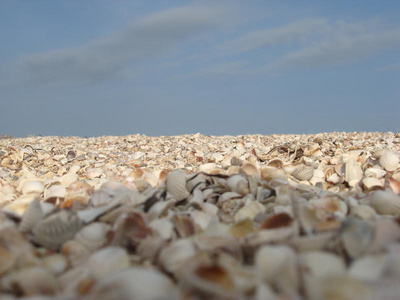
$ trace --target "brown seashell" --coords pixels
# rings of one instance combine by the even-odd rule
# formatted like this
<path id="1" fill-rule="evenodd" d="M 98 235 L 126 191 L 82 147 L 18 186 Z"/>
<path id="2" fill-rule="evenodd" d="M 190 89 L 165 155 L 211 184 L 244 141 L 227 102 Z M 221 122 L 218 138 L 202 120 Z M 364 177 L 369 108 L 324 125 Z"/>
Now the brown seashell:
<path id="1" fill-rule="evenodd" d="M 279 213 L 267 219 L 263 222 L 259 228 L 260 229 L 274 229 L 282 227 L 290 226 L 292 224 L 293 220 L 288 214 L 284 213 Z"/>

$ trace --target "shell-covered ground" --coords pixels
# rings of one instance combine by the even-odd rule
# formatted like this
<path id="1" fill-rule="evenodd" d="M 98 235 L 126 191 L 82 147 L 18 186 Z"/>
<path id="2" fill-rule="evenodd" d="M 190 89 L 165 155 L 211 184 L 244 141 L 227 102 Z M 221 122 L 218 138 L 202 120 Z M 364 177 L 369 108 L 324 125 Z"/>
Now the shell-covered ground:
<path id="1" fill-rule="evenodd" d="M 68 137 L 37 137 L 15 138 L 6 136 L 0 140 L 0 299 L 206 299 L 400 299 L 400 133 L 324 133 L 313 135 L 279 135 L 205 136 L 201 134 L 159 137 L 136 135 L 90 138 Z"/>

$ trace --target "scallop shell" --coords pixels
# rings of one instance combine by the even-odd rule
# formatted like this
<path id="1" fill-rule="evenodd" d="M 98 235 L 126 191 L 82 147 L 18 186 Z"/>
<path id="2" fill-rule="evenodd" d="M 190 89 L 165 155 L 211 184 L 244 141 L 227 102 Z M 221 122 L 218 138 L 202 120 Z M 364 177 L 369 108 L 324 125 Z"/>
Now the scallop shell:
<path id="1" fill-rule="evenodd" d="M 168 175 L 167 180 L 166 188 L 168 193 L 170 193 L 176 200 L 180 201 L 188 197 L 189 193 L 186 188 L 186 184 L 185 173 L 183 170 L 174 170 Z"/>
<path id="2" fill-rule="evenodd" d="M 383 155 L 380 156 L 379 161 L 380 165 L 387 171 L 391 172 L 396 170 L 399 166 L 399 157 L 398 153 L 393 151 L 388 150 L 386 151 L 385 151 Z"/>
<path id="3" fill-rule="evenodd" d="M 111 226 L 107 224 L 98 222 L 94 222 L 85 226 L 77 232 L 74 238 L 78 242 L 83 245 L 91 252 L 95 251 L 104 245 L 107 241 L 107 234 L 110 230 Z"/>
<path id="4" fill-rule="evenodd" d="M 22 217 L 22 219 L 19 225 L 19 230 L 22 232 L 29 232 L 34 226 L 38 222 L 43 218 L 43 214 L 40 203 L 38 198 L 35 199 L 35 200 L 31 202 L 24 213 Z"/>
<path id="5" fill-rule="evenodd" d="M 368 196 L 368 203 L 371 207 L 375 209 L 376 212 L 380 214 L 395 215 L 399 213 L 400 213 L 400 196 L 394 193 L 390 190 L 377 190 Z"/>
<path id="6" fill-rule="evenodd" d="M 301 181 L 305 181 L 309 180 L 313 177 L 314 171 L 315 170 L 311 167 L 303 165 L 300 165 L 293 171 L 292 176 Z"/>
<path id="7" fill-rule="evenodd" d="M 72 214 L 70 214 L 63 210 L 63 211 L 54 214 L 42 220 L 35 225 L 33 229 L 34 240 L 39 244 L 50 249 L 54 250 L 58 250 L 64 242 L 72 238 L 79 229 L 83 226 L 83 222 L 76 216 Z"/>

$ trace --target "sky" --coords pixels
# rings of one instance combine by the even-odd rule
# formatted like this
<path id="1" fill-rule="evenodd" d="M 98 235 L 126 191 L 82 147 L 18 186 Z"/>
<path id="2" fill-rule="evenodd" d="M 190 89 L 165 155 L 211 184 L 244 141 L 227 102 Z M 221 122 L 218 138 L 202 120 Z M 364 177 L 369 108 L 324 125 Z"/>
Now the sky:
<path id="1" fill-rule="evenodd" d="M 218 0 L 209 1 L 147 0 L 0 0 L 0 133 L 20 137 L 30 135 L 73 136 L 91 136 L 141 134 L 157 136 L 199 133 L 207 135 L 277 134 L 304 134 L 341 131 L 400 132 L 400 0 L 346 0 L 326 1 L 314 0 L 278 1 L 256 0 L 252 1 Z"/>

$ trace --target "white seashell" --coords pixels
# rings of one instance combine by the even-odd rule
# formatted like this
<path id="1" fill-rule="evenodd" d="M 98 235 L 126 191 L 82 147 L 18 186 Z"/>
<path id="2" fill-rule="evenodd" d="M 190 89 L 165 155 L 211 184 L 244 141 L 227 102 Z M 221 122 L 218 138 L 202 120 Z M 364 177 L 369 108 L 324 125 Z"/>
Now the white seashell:
<path id="1" fill-rule="evenodd" d="M 361 168 L 361 167 L 357 161 L 351 158 L 349 158 L 345 164 L 345 173 L 344 178 L 347 183 L 351 186 L 355 186 L 362 178 L 363 176 L 363 172 Z"/>
<path id="2" fill-rule="evenodd" d="M 137 266 L 134 268 L 130 268 L 111 275 L 99 281 L 90 291 L 90 293 L 87 297 L 88 300 L 93 300 L 102 299 L 106 300 L 123 299 L 139 299 L 144 300 L 167 299 L 178 299 L 178 292 L 175 286 L 169 277 L 154 269 Z"/>
<path id="3" fill-rule="evenodd" d="M 103 175 L 103 171 L 101 169 L 97 168 L 90 168 L 92 169 L 88 169 L 86 174 L 86 178 L 90 180 L 95 178 L 99 178 Z"/>
<path id="4" fill-rule="evenodd" d="M 40 267 L 30 267 L 10 273 L 2 279 L 2 284 L 5 289 L 15 293 L 21 294 L 26 296 L 45 295 L 52 295 L 56 293 L 59 289 L 59 284 L 54 276 L 51 272 L 44 268 Z"/>
<path id="5" fill-rule="evenodd" d="M 11 203 L 6 205 L 3 209 L 9 210 L 10 211 L 20 216 L 22 216 L 31 202 L 35 200 L 37 198 L 37 194 L 25 194 L 27 195 L 22 195 L 16 199 Z"/>
<path id="6" fill-rule="evenodd" d="M 234 218 L 235 222 L 238 222 L 247 218 L 251 220 L 253 220 L 255 216 L 259 213 L 264 213 L 266 210 L 265 206 L 258 202 L 254 201 L 247 205 L 246 205 L 237 211 Z"/>
<path id="7" fill-rule="evenodd" d="M 74 294 L 78 291 L 80 286 L 83 282 L 88 281 L 90 282 L 92 280 L 92 276 L 90 271 L 87 267 L 83 266 L 79 266 L 68 270 L 60 275 L 59 274 L 58 281 L 60 282 L 62 291 L 64 293 Z"/>
<path id="8" fill-rule="evenodd" d="M 42 260 L 43 266 L 45 267 L 55 275 L 58 275 L 64 272 L 68 267 L 68 261 L 66 257 L 64 255 L 60 254 L 55 254 L 44 257 Z"/>
<path id="9" fill-rule="evenodd" d="M 217 168 L 217 164 L 215 163 L 205 163 L 207 164 L 203 164 L 199 166 L 199 172 L 209 173 L 215 169 Z"/>
<path id="10" fill-rule="evenodd" d="M 39 244 L 50 249 L 55 250 L 59 249 L 64 242 L 72 238 L 75 234 L 83 225 L 82 221 L 76 216 L 68 213 L 64 210 L 63 210 L 48 217 L 38 222 L 33 228 L 33 233 L 35 241 Z"/>
<path id="11" fill-rule="evenodd" d="M 173 273 L 179 269 L 185 262 L 191 258 L 196 254 L 196 250 L 193 241 L 190 239 L 181 239 L 176 241 L 175 241 L 162 249 L 159 256 L 159 260 L 163 267 L 169 272 Z"/>
<path id="12" fill-rule="evenodd" d="M 104 245 L 107 241 L 107 234 L 111 227 L 110 225 L 103 223 L 97 222 L 93 222 L 88 225 L 84 226 L 81 230 L 77 232 L 74 238 L 78 242 L 83 245 L 91 252 L 95 251 Z"/>
<path id="13" fill-rule="evenodd" d="M 368 203 L 372 208 L 374 208 L 377 213 L 381 214 L 394 215 L 400 213 L 400 196 L 394 193 L 390 190 L 378 190 L 372 193 L 367 197 Z"/>
<path id="14" fill-rule="evenodd" d="M 290 245 L 300 252 L 313 251 L 317 251 L 322 250 L 326 247 L 329 247 L 330 244 L 336 240 L 336 233 L 332 231 L 317 234 L 302 236 L 293 237 L 289 242 L 289 246 Z"/>
<path id="15" fill-rule="evenodd" d="M 70 263 L 73 267 L 79 266 L 85 263 L 90 255 L 91 254 L 87 248 L 78 242 L 74 240 L 70 240 L 63 244 L 63 245 L 61 249 L 61 253 L 66 256 L 67 256 Z"/>
<path id="16" fill-rule="evenodd" d="M 398 153 L 393 151 L 388 150 L 386 151 L 385 151 L 383 155 L 380 156 L 379 161 L 380 165 L 387 171 L 391 172 L 396 170 L 399 166 L 399 157 Z"/>
<path id="17" fill-rule="evenodd" d="M 180 201 L 188 197 L 189 193 L 186 188 L 186 184 L 185 173 L 183 170 L 174 170 L 168 175 L 167 180 L 166 188 L 168 193 L 170 193 L 176 200 Z"/>
<path id="18" fill-rule="evenodd" d="M 35 200 L 30 203 L 23 215 L 21 221 L 19 225 L 19 230 L 22 232 L 29 232 L 36 224 L 38 222 L 43 218 L 43 214 L 40 203 L 38 198 L 35 199 Z"/>
<path id="19" fill-rule="evenodd" d="M 49 201 L 54 198 L 54 202 L 57 198 L 65 198 L 66 194 L 66 187 L 62 185 L 52 185 L 52 186 L 45 190 L 44 193 L 44 201 Z"/>
<path id="20" fill-rule="evenodd" d="M 371 177 L 366 177 L 362 179 L 363 186 L 367 189 L 365 190 L 369 191 L 374 190 L 378 188 L 383 188 L 383 181 L 382 183 L 379 179 Z"/>
<path id="21" fill-rule="evenodd" d="M 276 246 L 262 246 L 257 252 L 255 256 L 255 261 L 256 271 L 259 278 L 269 284 L 281 293 L 288 295 L 296 295 L 299 284 L 299 277 L 297 271 L 297 258 L 295 252 L 287 246 L 281 245 Z"/>
<path id="22" fill-rule="evenodd" d="M 248 194 L 250 192 L 249 187 L 247 180 L 243 176 L 239 175 L 232 175 L 226 182 L 226 184 L 230 189 L 233 192 L 240 193 L 238 194 L 244 195 Z"/>
<path id="23" fill-rule="evenodd" d="M 358 259 L 353 261 L 349 269 L 348 274 L 352 277 L 360 280 L 367 281 L 373 281 L 378 280 L 383 277 L 387 264 L 386 256 L 382 255 L 378 255 L 376 256 L 364 256 Z"/>
<path id="24" fill-rule="evenodd" d="M 352 207 L 350 211 L 350 215 L 353 216 L 357 217 L 363 220 L 373 220 L 376 218 L 376 214 L 375 210 L 371 207 L 367 205 L 358 205 L 353 207 Z"/>
<path id="25" fill-rule="evenodd" d="M 357 218 L 349 217 L 342 224 L 341 233 L 341 237 L 343 244 L 344 248 L 349 256 L 352 258 L 356 258 L 361 256 L 367 253 L 372 242 L 374 237 L 374 227 L 368 222 Z"/>
<path id="26" fill-rule="evenodd" d="M 387 172 L 385 170 L 378 168 L 369 168 L 364 171 L 365 178 L 366 177 L 370 177 L 379 178 L 377 179 L 383 178 L 386 174 Z"/>
<path id="27" fill-rule="evenodd" d="M 242 171 L 248 175 L 253 177 L 255 178 L 259 178 L 260 176 L 260 172 L 258 168 L 253 164 L 250 163 L 246 163 L 241 166 Z"/>
<path id="28" fill-rule="evenodd" d="M 38 181 L 29 181 L 24 184 L 22 190 L 22 194 L 41 194 L 44 190 L 44 185 L 42 182 Z"/>
<path id="29" fill-rule="evenodd" d="M 65 186 L 67 187 L 72 183 L 79 180 L 79 176 L 76 173 L 70 172 L 64 175 L 60 178 L 60 183 Z"/>
<path id="30" fill-rule="evenodd" d="M 118 247 L 106 247 L 92 254 L 89 258 L 87 262 L 88 267 L 93 274 L 96 279 L 100 279 L 104 278 L 110 274 L 128 268 L 130 265 L 130 260 L 127 252 L 124 248 Z"/>
<path id="31" fill-rule="evenodd" d="M 156 219 L 154 220 L 149 223 L 149 227 L 159 234 L 159 236 L 167 240 L 171 238 L 173 234 L 174 225 L 168 220 L 164 218 L 165 219 Z"/>
<path id="32" fill-rule="evenodd" d="M 310 180 L 313 176 L 314 172 L 314 168 L 308 166 L 302 165 L 300 165 L 295 169 L 291 175 L 295 178 L 301 181 L 306 181 Z"/>

